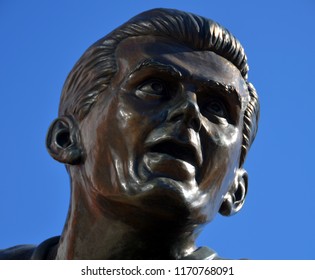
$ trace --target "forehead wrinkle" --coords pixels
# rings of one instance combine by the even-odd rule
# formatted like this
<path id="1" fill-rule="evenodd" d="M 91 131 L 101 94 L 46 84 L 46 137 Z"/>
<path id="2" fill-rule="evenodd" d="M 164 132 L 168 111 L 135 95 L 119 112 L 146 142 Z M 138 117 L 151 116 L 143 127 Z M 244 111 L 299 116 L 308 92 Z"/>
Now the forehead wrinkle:
<path id="1" fill-rule="evenodd" d="M 142 70 L 149 69 L 151 68 L 156 69 L 162 72 L 165 72 L 170 75 L 181 79 L 182 75 L 181 71 L 174 66 L 170 64 L 166 64 L 153 59 L 144 59 L 144 60 L 137 64 L 135 68 L 132 70 L 130 72 L 128 76 L 129 77 L 135 73 Z"/>

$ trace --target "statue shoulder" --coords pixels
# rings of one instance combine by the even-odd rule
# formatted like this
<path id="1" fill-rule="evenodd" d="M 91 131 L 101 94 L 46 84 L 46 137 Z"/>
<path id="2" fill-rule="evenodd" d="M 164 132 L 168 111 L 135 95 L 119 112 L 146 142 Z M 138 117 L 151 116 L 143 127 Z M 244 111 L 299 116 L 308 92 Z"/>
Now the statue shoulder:
<path id="1" fill-rule="evenodd" d="M 31 259 L 32 255 L 36 248 L 36 246 L 34 245 L 18 245 L 6 249 L 0 250 L 0 260 L 27 260 Z"/>
<path id="2" fill-rule="evenodd" d="M 32 260 L 49 259 L 53 259 L 55 256 L 57 246 L 59 242 L 60 237 L 56 236 L 48 239 L 43 242 L 37 246 L 35 245 L 19 245 L 11 247 L 6 249 L 0 250 L 0 260 Z"/>

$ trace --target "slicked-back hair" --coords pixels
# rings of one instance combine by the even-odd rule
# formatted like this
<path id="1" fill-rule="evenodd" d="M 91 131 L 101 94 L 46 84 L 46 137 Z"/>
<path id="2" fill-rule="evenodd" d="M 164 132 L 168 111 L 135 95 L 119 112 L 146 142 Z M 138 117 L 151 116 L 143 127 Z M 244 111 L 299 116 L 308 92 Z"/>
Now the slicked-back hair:
<path id="1" fill-rule="evenodd" d="M 212 51 L 228 60 L 237 67 L 247 84 L 250 96 L 250 100 L 244 113 L 243 140 L 241 149 L 240 166 L 243 165 L 246 155 L 256 135 L 258 126 L 259 114 L 259 103 L 258 96 L 253 85 L 247 81 L 248 68 L 247 59 L 243 48 L 238 40 L 227 30 L 214 21 L 193 14 L 171 9 L 154 9 L 142 13 L 134 17 L 89 47 L 75 65 L 69 74 L 65 82 L 62 92 L 59 109 L 59 116 L 66 115 L 71 115 L 79 121 L 85 118 L 102 93 L 106 90 L 117 70 L 117 65 L 115 55 L 115 50 L 119 43 L 125 39 L 130 37 L 143 36 L 147 35 L 164 37 L 187 46 L 195 50 Z"/>

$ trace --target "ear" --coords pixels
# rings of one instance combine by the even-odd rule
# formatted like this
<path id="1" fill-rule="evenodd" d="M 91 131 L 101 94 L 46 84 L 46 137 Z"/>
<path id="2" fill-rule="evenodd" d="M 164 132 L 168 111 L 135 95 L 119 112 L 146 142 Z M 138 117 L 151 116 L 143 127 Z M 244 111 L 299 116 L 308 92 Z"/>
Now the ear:
<path id="1" fill-rule="evenodd" d="M 248 176 L 247 172 L 243 169 L 238 169 L 233 183 L 229 190 L 225 196 L 223 201 L 219 210 L 219 213 L 223 215 L 224 216 L 230 216 L 237 213 L 242 207 L 245 201 L 246 193 L 247 195 L 248 183 Z"/>
<path id="2" fill-rule="evenodd" d="M 76 120 L 70 116 L 64 116 L 60 117 L 53 121 L 49 128 L 46 139 L 46 146 L 49 153 L 54 159 L 62 163 L 74 165 L 80 164 L 83 159 L 83 148 L 81 142 L 80 135 Z"/>

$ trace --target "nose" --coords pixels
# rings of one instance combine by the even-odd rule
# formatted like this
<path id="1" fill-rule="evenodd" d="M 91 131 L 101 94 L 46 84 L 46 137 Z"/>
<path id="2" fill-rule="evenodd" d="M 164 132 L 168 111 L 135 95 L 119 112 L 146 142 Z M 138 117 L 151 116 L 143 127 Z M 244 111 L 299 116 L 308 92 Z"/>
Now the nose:
<path id="1" fill-rule="evenodd" d="M 187 126 L 187 127 L 191 128 L 197 132 L 199 132 L 201 128 L 201 123 L 199 106 L 198 106 L 196 94 L 191 92 L 189 92 L 183 96 L 182 96 L 181 100 L 176 103 L 172 108 L 170 108 L 167 120 L 170 122 L 175 122 L 179 120 L 183 121 Z"/>

